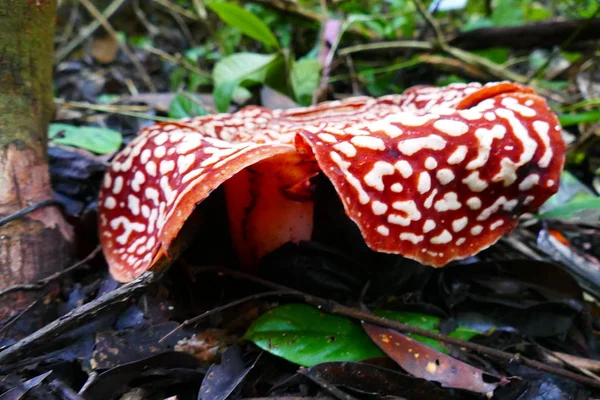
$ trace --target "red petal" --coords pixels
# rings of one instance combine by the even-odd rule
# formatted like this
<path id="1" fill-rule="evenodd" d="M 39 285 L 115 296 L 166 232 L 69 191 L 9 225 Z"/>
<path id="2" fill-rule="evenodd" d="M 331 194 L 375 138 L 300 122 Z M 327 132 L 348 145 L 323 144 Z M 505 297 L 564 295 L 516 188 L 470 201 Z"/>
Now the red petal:
<path id="1" fill-rule="evenodd" d="M 519 215 L 536 209 L 556 191 L 564 159 L 565 147 L 560 135 L 561 128 L 542 98 L 533 94 L 513 92 L 485 99 L 470 109 L 455 110 L 436 103 L 436 112 L 389 112 L 378 105 L 356 112 L 354 118 L 363 121 L 359 123 L 323 123 L 319 130 L 305 129 L 300 134 L 312 148 L 323 172 L 332 182 L 339 194 L 349 217 L 356 222 L 367 244 L 374 250 L 401 254 L 427 265 L 442 266 L 453 260 L 465 258 L 487 248 L 516 226 Z M 485 88 L 461 98 L 457 104 L 469 103 L 513 87 L 502 84 L 498 87 Z"/>
<path id="2" fill-rule="evenodd" d="M 246 167 L 273 156 L 295 150 L 293 146 L 274 143 L 259 144 L 250 142 L 236 144 L 204 136 L 192 128 L 179 124 L 159 124 L 146 129 L 116 157 L 106 174 L 99 201 L 100 237 L 111 273 L 116 280 L 124 282 L 132 280 L 148 269 L 165 254 L 197 204 L 202 201 L 216 188 Z"/>

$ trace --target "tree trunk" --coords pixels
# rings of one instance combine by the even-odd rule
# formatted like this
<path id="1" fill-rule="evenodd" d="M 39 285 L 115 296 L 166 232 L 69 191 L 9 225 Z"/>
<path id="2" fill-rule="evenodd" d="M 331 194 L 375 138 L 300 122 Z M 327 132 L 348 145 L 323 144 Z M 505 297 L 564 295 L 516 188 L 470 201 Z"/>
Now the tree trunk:
<path id="1" fill-rule="evenodd" d="M 56 0 L 0 0 L 0 218 L 23 208 L 53 197 L 47 162 L 47 128 L 54 111 L 52 92 L 52 63 Z M 48 205 L 0 227 L 0 289 L 20 283 L 33 282 L 65 267 L 71 260 L 71 251 L 72 230 L 57 207 Z M 28 306 L 41 293 L 29 292 L 16 292 L 0 298 L 0 320 L 13 315 Z"/>

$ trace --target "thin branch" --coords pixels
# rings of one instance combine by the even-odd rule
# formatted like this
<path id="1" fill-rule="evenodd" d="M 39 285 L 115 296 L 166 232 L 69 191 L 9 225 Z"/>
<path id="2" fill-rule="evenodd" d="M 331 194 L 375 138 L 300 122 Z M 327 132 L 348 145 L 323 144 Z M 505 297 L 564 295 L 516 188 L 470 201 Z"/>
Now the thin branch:
<path id="1" fill-rule="evenodd" d="M 496 79 L 507 80 L 523 83 L 527 82 L 527 78 L 511 71 L 487 59 L 451 46 L 446 44 L 442 44 L 440 49 L 444 52 L 465 63 L 473 65 Z M 378 42 L 347 47 L 339 50 L 338 55 L 342 56 L 353 53 L 365 51 L 399 49 L 417 49 L 427 51 L 436 51 L 436 46 L 430 43 L 422 41 L 390 41 L 388 42 Z"/>
<path id="2" fill-rule="evenodd" d="M 185 17 L 192 20 L 200 20 L 199 16 L 194 13 L 167 0 L 152 0 L 156 3 L 159 4 L 164 7 L 175 13 Z"/>
<path id="3" fill-rule="evenodd" d="M 148 52 L 159 56 L 164 59 L 176 65 L 179 65 L 191 72 L 195 73 L 208 79 L 212 80 L 211 74 L 201 70 L 189 63 L 181 56 L 174 56 L 160 49 L 149 46 L 144 48 Z"/>
<path id="4" fill-rule="evenodd" d="M 45 344 L 72 329 L 82 326 L 98 316 L 97 315 L 113 307 L 121 306 L 125 302 L 144 291 L 150 284 L 155 282 L 160 278 L 161 273 L 147 272 L 135 280 L 101 296 L 97 299 L 74 309 L 70 312 L 5 349 L 0 352 L 0 365 L 5 365 L 23 358 L 38 346 Z"/>
<path id="5" fill-rule="evenodd" d="M 59 49 L 58 50 L 55 55 L 55 63 L 59 63 L 82 43 L 92 35 L 101 25 L 99 19 L 96 19 L 79 31 L 79 34 L 65 46 Z M 114 0 L 104 11 L 102 14 L 103 18 L 107 20 L 124 4 L 126 0 Z"/>
<path id="6" fill-rule="evenodd" d="M 120 40 L 117 33 L 112 26 L 100 11 L 94 6 L 90 0 L 79 0 L 93 17 L 97 19 L 104 28 L 116 41 L 123 52 L 132 63 L 146 85 L 151 92 L 156 92 L 156 88 L 153 83 L 150 77 L 147 73 L 144 68 L 136 57 L 131 51 L 125 43 Z"/>
<path id="7" fill-rule="evenodd" d="M 338 51 L 338 56 L 344 56 L 353 53 L 376 50 L 399 49 L 416 49 L 430 51 L 434 49 L 433 45 L 427 42 L 419 41 L 399 40 L 401 41 L 394 41 L 378 42 L 356 45 L 343 48 Z"/>
<path id="8" fill-rule="evenodd" d="M 189 325 L 193 325 L 203 319 L 227 309 L 250 301 L 268 297 L 288 295 L 294 294 L 294 292 L 278 290 L 274 291 L 270 291 L 247 296 L 209 310 L 197 316 L 183 322 L 175 328 L 162 337 L 158 342 L 161 343 L 173 334 Z"/>
<path id="9" fill-rule="evenodd" d="M 422 15 L 425 19 L 428 24 L 433 30 L 437 40 L 440 45 L 446 44 L 446 40 L 443 35 L 443 34 L 439 25 L 435 18 L 431 15 L 421 1 L 422 0 L 413 0 L 418 10 Z"/>
<path id="10" fill-rule="evenodd" d="M 175 119 L 149 115 L 138 112 L 126 111 L 132 107 L 143 107 L 148 108 L 145 106 L 119 106 L 101 105 L 90 103 L 73 101 L 69 102 L 56 98 L 54 98 L 55 103 L 67 108 L 74 108 L 91 110 L 99 112 L 111 113 L 129 116 L 161 122 L 173 122 Z"/>
<path id="11" fill-rule="evenodd" d="M 247 280 L 275 290 L 289 291 L 303 300 L 325 312 L 340 315 L 361 321 L 392 329 L 404 333 L 409 333 L 422 336 L 470 350 L 483 356 L 494 357 L 512 363 L 519 363 L 537 370 L 566 378 L 593 387 L 600 388 L 600 382 L 596 380 L 567 370 L 563 368 L 553 366 L 525 357 L 518 353 L 511 353 L 463 340 L 457 339 L 438 333 L 383 318 L 361 310 L 343 305 L 334 301 L 315 296 L 272 282 L 250 275 L 220 267 L 199 267 L 194 271 L 217 271 L 235 277 Z"/>

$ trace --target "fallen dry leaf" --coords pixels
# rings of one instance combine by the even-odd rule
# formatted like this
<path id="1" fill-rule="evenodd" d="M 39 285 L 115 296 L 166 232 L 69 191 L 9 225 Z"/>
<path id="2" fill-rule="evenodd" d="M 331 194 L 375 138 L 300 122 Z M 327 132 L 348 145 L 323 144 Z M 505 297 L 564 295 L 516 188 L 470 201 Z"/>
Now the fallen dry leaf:
<path id="1" fill-rule="evenodd" d="M 431 381 L 436 381 L 447 387 L 482 393 L 491 393 L 499 384 L 508 383 L 507 377 L 500 377 L 489 374 L 480 369 L 444 354 L 434 349 L 393 330 L 366 323 L 363 323 L 363 327 L 372 340 L 392 359 L 411 375 Z"/>

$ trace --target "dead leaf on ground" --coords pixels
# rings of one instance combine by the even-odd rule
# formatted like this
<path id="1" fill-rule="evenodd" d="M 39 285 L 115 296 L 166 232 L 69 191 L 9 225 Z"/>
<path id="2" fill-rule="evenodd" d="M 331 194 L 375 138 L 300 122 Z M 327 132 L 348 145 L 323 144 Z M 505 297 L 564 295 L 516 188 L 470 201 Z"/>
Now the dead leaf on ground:
<path id="1" fill-rule="evenodd" d="M 499 384 L 508 382 L 507 377 L 498 377 L 487 373 L 480 369 L 453 358 L 393 330 L 366 323 L 362 326 L 374 342 L 391 358 L 410 374 L 427 380 L 440 382 L 445 387 L 467 390 L 480 393 L 489 393 L 494 391 Z"/>

